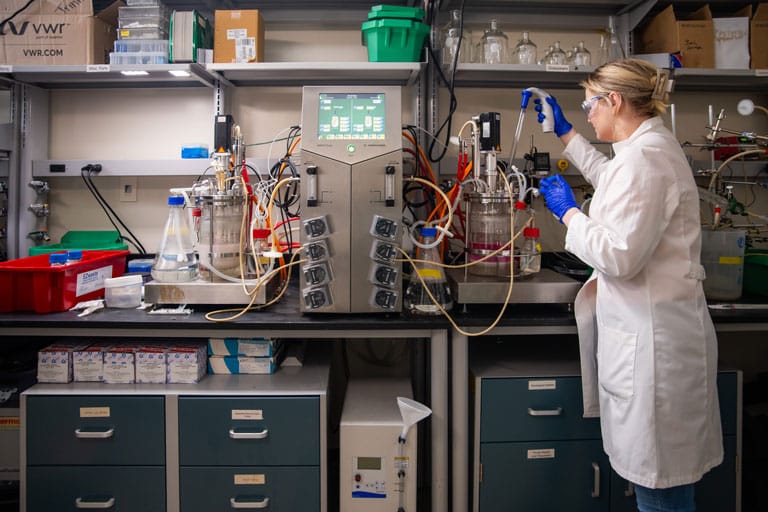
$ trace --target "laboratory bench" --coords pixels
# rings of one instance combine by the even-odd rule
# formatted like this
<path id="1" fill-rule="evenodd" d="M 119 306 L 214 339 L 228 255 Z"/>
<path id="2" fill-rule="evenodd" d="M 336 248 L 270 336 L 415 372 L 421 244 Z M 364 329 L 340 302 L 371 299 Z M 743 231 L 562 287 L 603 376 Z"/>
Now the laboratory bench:
<path id="1" fill-rule="evenodd" d="M 161 339 L 168 338 L 251 337 L 255 335 L 295 339 L 321 340 L 342 339 L 407 339 L 428 341 L 428 402 L 433 411 L 430 421 L 430 463 L 431 509 L 464 512 L 470 509 L 471 467 L 470 390 L 468 386 L 472 356 L 470 348 L 506 338 L 525 344 L 547 346 L 535 340 L 558 340 L 556 349 L 577 356 L 576 325 L 571 304 L 510 304 L 496 326 L 483 336 L 472 335 L 491 325 L 499 311 L 499 305 L 457 305 L 452 312 L 457 329 L 442 317 L 410 317 L 405 314 L 304 314 L 299 312 L 296 289 L 290 287 L 282 301 L 260 311 L 251 311 L 232 321 L 213 322 L 204 318 L 210 307 L 195 306 L 190 314 L 150 314 L 146 311 L 127 309 L 103 309 L 81 318 L 71 311 L 41 315 L 22 312 L 0 314 L 0 345 L 7 339 L 17 343 L 25 338 L 97 337 Z M 167 436 L 179 435 L 179 418 L 182 393 L 173 385 L 86 385 L 74 383 L 67 385 L 37 385 L 28 392 L 28 399 L 39 399 L 45 396 L 60 400 L 78 397 L 109 394 L 113 398 L 161 399 L 160 413 L 164 413 L 165 443 L 176 440 Z M 757 308 L 760 299 L 746 298 L 734 305 L 715 305 L 710 311 L 718 332 L 768 332 L 768 309 Z M 158 490 L 153 499 L 165 500 L 168 512 L 179 511 L 179 493 L 196 486 L 188 483 L 197 477 L 198 466 L 186 468 L 178 453 L 170 452 L 162 462 L 150 461 L 141 465 L 162 474 L 168 485 Z M 181 386 L 194 395 L 212 393 L 219 398 L 229 398 L 244 393 L 238 378 L 223 379 L 209 375 L 198 385 Z M 224 468 L 244 468 L 234 462 L 208 466 L 213 476 L 226 479 Z M 28 468 L 54 478 L 43 471 L 48 465 L 34 466 L 27 460 Z M 109 471 L 124 471 L 133 466 L 120 466 L 116 459 Z M 183 476 L 170 479 L 168 471 Z M 290 378 L 289 371 L 279 378 Z M 559 354 L 549 351 L 555 360 Z"/>

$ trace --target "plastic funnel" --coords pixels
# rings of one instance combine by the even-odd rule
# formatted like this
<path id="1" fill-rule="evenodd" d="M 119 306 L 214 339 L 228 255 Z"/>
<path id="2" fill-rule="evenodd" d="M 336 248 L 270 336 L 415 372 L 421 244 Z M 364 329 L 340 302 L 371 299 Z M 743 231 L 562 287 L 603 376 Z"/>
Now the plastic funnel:
<path id="1" fill-rule="evenodd" d="M 407 436 L 408 431 L 410 427 L 427 417 L 432 413 L 431 409 L 424 405 L 411 399 L 403 397 L 397 397 L 397 401 L 403 421 L 403 428 L 400 435 L 400 440 L 404 442 Z"/>

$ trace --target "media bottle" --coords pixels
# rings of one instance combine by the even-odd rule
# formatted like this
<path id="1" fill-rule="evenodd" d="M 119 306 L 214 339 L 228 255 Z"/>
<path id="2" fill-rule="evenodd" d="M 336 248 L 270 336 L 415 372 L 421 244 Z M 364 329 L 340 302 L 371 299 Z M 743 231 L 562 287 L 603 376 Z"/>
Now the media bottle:
<path id="1" fill-rule="evenodd" d="M 452 294 L 444 273 L 443 269 L 440 265 L 441 261 L 438 251 L 438 245 L 421 250 L 420 257 L 415 258 L 429 263 L 414 262 L 409 282 L 406 289 L 403 302 L 404 311 L 412 315 L 438 315 L 442 313 L 435 301 L 447 312 L 453 307 Z M 427 247 L 435 243 L 437 232 L 436 228 L 422 228 L 421 232 L 422 238 L 421 243 Z M 435 300 L 430 298 L 427 288 Z"/>
<path id="2" fill-rule="evenodd" d="M 197 256 L 194 250 L 189 223 L 184 207 L 184 198 L 180 196 L 171 196 L 168 198 L 169 212 L 168 219 L 165 225 L 162 242 L 151 271 L 153 279 L 160 282 L 188 282 L 197 278 L 199 270 Z"/>

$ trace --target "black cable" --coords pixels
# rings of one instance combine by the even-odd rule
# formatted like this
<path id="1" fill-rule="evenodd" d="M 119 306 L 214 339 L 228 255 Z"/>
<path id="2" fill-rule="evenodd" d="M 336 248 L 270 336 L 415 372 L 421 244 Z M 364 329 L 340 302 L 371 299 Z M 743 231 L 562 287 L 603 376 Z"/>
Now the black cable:
<path id="1" fill-rule="evenodd" d="M 24 11 L 32 4 L 34 0 L 29 0 L 24 6 L 20 8 L 8 17 L 0 22 L 0 33 L 4 33 L 4 27 L 7 22 L 9 22 L 18 15 Z"/>
<path id="2" fill-rule="evenodd" d="M 138 249 L 141 244 L 135 239 L 135 235 L 129 232 L 134 238 L 124 235 L 114 221 L 107 210 L 108 207 L 111 212 L 111 209 L 99 192 L 92 180 L 86 179 L 81 170 L 81 175 L 88 189 L 96 199 L 98 204 L 100 205 L 108 219 L 118 233 L 119 239 L 121 241 L 128 241 Z M 147 254 L 142 245 L 141 250 L 141 254 Z M 116 216 L 122 225 L 122 221 L 116 215 L 112 210 L 112 214 Z"/>
<path id="3" fill-rule="evenodd" d="M 97 200 L 112 224 L 120 234 L 120 231 L 110 217 L 110 213 L 125 230 L 136 243 L 140 250 L 140 254 L 146 254 L 147 251 L 135 235 L 122 220 L 103 197 L 98 190 L 95 184 L 92 180 L 92 173 L 95 166 L 87 165 L 81 169 L 81 175 L 86 183 L 86 185 Z"/>

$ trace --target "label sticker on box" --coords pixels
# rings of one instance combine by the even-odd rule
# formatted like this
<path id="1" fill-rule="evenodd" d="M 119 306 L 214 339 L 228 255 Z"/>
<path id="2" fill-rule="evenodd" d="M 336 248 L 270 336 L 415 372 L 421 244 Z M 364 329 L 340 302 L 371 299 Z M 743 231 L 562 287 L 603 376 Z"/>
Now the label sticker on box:
<path id="1" fill-rule="evenodd" d="M 256 56 L 256 42 L 254 37 L 246 37 L 242 38 L 235 39 L 235 58 L 236 62 L 249 62 L 255 60 Z"/>
<path id="2" fill-rule="evenodd" d="M 243 28 L 237 29 L 227 29 L 227 40 L 236 40 L 240 39 L 247 38 L 247 29 Z"/>
<path id="3" fill-rule="evenodd" d="M 265 485 L 265 474 L 234 474 L 234 485 Z"/>
<path id="4" fill-rule="evenodd" d="M 527 450 L 527 459 L 555 459 L 555 449 L 533 449 L 531 450 Z"/>
<path id="5" fill-rule="evenodd" d="M 80 407 L 80 418 L 106 418 L 110 417 L 110 407 Z"/>
<path id="6" fill-rule="evenodd" d="M 112 264 L 101 268 L 81 273 L 77 275 L 76 296 L 81 296 L 104 288 L 104 282 L 106 278 L 112 278 Z"/>
<path id="7" fill-rule="evenodd" d="M 556 389 L 556 380 L 533 380 L 528 382 L 528 390 L 552 390 Z"/>
<path id="8" fill-rule="evenodd" d="M 263 411 L 259 409 L 254 410 L 231 410 L 231 416 L 233 420 L 263 420 Z"/>

